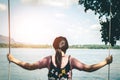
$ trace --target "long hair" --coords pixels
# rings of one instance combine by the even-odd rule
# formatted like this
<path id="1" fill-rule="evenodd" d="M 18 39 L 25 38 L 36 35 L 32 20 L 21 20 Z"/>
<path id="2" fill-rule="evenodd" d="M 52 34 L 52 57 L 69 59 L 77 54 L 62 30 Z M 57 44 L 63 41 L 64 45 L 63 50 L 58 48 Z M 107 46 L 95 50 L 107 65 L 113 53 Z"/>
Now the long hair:
<path id="1" fill-rule="evenodd" d="M 55 62 L 58 68 L 61 68 L 62 56 L 62 51 L 65 53 L 69 46 L 68 43 L 67 39 L 64 37 L 60 36 L 56 38 L 55 39 L 53 43 L 53 46 L 56 52 L 55 57 Z"/>

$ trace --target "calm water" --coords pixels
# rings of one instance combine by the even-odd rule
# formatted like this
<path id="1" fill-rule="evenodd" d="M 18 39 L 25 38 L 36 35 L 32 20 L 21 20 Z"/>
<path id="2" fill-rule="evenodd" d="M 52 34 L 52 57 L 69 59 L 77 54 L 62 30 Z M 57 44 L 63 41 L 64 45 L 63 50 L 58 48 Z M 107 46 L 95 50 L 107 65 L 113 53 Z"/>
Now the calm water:
<path id="1" fill-rule="evenodd" d="M 91 64 L 96 63 L 100 61 L 104 60 L 104 59 L 108 54 L 108 50 L 106 49 L 102 50 L 104 49 L 69 49 L 67 52 L 67 54 L 69 54 L 78 59 L 82 62 L 86 63 L 87 64 Z M 24 61 L 29 62 L 31 63 L 39 60 L 44 57 L 48 55 L 50 55 L 54 54 L 54 50 L 52 49 L 31 49 L 21 48 L 15 49 L 17 48 L 12 48 L 11 51 L 14 56 L 19 59 Z M 11 64 L 11 80 L 47 80 L 47 75 L 48 71 L 49 70 L 45 69 L 30 71 L 23 69 L 16 65 L 12 63 Z M 107 80 L 108 75 L 107 74 L 108 70 L 108 66 L 105 66 L 99 70 L 91 73 L 75 70 L 73 70 L 73 80 Z M 113 55 L 114 59 L 113 63 L 111 65 L 110 76 L 110 80 L 120 80 L 120 49 L 118 50 L 111 50 L 111 54 Z M 0 48 L 0 80 L 8 80 L 8 62 L 6 56 L 7 52 L 8 54 L 8 49 L 6 48 Z"/>

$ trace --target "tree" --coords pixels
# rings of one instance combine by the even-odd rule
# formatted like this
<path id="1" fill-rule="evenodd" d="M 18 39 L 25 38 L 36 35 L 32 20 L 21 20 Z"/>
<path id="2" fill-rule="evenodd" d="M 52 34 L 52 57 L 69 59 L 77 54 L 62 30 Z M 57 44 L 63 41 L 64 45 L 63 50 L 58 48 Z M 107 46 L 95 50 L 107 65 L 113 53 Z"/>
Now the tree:
<path id="1" fill-rule="evenodd" d="M 97 14 L 99 15 L 99 19 L 101 26 L 101 31 L 100 29 L 101 33 L 101 36 L 103 43 L 104 41 L 106 45 L 109 41 L 111 45 L 114 46 L 116 44 L 117 40 L 120 40 L 120 9 L 119 4 L 120 6 L 120 1 L 118 0 L 79 0 L 79 4 L 84 6 L 85 7 L 85 11 L 86 13 L 88 9 L 89 11 L 89 9 L 95 12 L 95 16 Z M 110 31 L 110 35 L 109 37 L 109 33 Z M 109 30 L 110 27 L 111 29 Z M 111 27 L 110 26 L 111 23 Z"/>

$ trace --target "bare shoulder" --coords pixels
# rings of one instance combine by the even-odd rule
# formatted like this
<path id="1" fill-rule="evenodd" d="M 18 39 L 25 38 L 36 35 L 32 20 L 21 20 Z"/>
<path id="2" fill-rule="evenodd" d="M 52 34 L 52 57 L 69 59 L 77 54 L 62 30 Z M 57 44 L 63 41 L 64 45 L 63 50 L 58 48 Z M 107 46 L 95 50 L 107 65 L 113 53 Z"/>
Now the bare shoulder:
<path id="1" fill-rule="evenodd" d="M 50 59 L 51 61 L 51 56 L 47 56 L 42 59 L 42 60 L 48 63 L 49 63 Z"/>
<path id="2" fill-rule="evenodd" d="M 82 69 L 84 64 L 79 60 L 77 58 L 73 57 L 70 58 L 71 62 L 71 66 L 73 70 L 74 68 L 80 70 Z"/>
<path id="3" fill-rule="evenodd" d="M 44 59 L 51 59 L 51 55 L 44 57 Z"/>
<path id="4" fill-rule="evenodd" d="M 82 65 L 82 62 L 78 59 L 74 57 L 71 57 L 70 59 L 72 63 L 81 63 Z"/>
<path id="5" fill-rule="evenodd" d="M 49 62 L 51 58 L 51 56 L 47 56 L 38 61 L 38 63 L 39 69 L 44 68 L 49 68 Z"/>
<path id="6" fill-rule="evenodd" d="M 80 61 L 76 58 L 71 56 L 70 57 L 71 62 Z"/>

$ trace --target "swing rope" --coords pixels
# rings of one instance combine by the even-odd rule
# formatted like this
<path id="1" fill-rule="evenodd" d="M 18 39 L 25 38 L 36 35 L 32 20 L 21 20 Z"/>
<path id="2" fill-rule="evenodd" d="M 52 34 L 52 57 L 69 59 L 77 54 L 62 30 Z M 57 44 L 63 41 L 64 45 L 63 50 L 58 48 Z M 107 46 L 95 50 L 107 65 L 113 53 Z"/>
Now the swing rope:
<path id="1" fill-rule="evenodd" d="M 110 45 L 111 39 L 111 20 L 112 14 L 111 10 L 112 12 L 111 7 L 111 0 L 109 0 L 110 8 L 109 7 L 110 11 L 110 15 L 109 24 L 109 34 L 108 32 L 109 36 L 109 46 L 108 50 L 109 50 L 108 56 L 110 56 L 111 52 L 110 54 L 111 47 L 111 43 Z M 110 80 L 110 63 L 108 66 L 108 80 Z"/>
<path id="2" fill-rule="evenodd" d="M 8 0 L 8 29 L 9 41 L 9 55 L 11 52 L 11 45 L 10 47 L 11 43 L 11 39 L 10 41 L 11 37 L 11 36 L 10 32 L 11 34 L 10 29 L 10 0 Z M 9 61 L 8 72 L 8 80 L 10 80 L 11 76 L 11 66 Z"/>

